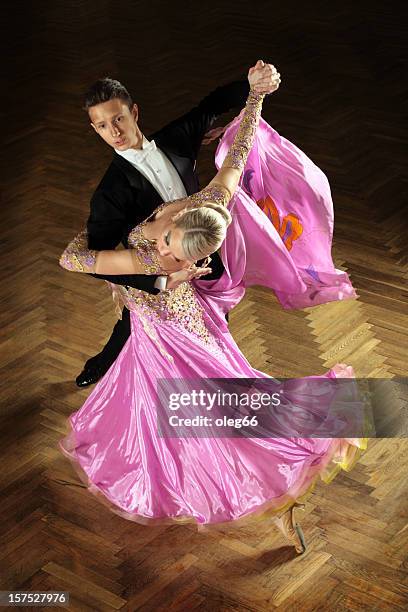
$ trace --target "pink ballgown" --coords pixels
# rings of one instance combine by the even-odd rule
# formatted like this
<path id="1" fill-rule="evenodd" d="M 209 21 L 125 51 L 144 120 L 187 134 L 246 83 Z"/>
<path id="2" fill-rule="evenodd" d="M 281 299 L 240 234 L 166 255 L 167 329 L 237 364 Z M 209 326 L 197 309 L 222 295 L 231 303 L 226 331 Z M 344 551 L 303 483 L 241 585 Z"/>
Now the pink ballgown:
<path id="1" fill-rule="evenodd" d="M 335 269 L 331 256 L 333 208 L 328 181 L 322 171 L 297 147 L 282 137 L 261 119 L 241 183 L 229 205 L 233 218 L 220 252 L 225 268 L 222 278 L 213 281 L 197 280 L 154 296 L 135 289 L 115 288 L 117 293 L 130 310 L 131 334 L 116 361 L 94 388 L 81 408 L 69 417 L 69 432 L 59 443 L 60 449 L 70 460 L 90 492 L 117 514 L 127 519 L 144 524 L 180 523 L 191 522 L 201 529 L 223 525 L 241 525 L 241 521 L 281 513 L 296 501 L 306 499 L 320 478 L 328 484 L 341 469 L 349 471 L 366 447 L 367 438 L 314 438 L 162 437 L 157 430 L 157 412 L 160 408 L 156 386 L 160 379 L 271 378 L 251 367 L 230 334 L 224 315 L 243 298 L 246 286 L 260 284 L 272 288 L 284 308 L 301 308 L 330 301 L 354 298 L 356 294 L 346 273 Z M 240 122 L 236 117 L 225 133 L 216 152 L 216 163 L 219 168 Z M 132 230 L 128 243 L 145 255 L 155 246 L 144 238 L 142 224 Z M 312 378 L 329 379 L 354 377 L 352 367 L 339 364 L 326 373 Z"/>

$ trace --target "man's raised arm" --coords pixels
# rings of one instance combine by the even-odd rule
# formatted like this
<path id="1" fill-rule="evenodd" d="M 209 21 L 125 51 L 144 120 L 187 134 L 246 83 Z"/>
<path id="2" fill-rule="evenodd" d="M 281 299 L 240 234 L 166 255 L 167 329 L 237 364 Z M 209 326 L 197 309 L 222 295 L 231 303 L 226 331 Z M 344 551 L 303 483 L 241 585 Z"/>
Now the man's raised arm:
<path id="1" fill-rule="evenodd" d="M 188 153 L 191 158 L 196 159 L 205 134 L 218 117 L 234 108 L 239 109 L 244 108 L 249 91 L 249 84 L 248 80 L 240 80 L 218 87 L 201 100 L 199 104 L 188 112 L 173 121 L 160 130 L 161 135 L 174 142 L 174 150 L 182 154 Z M 155 133 L 150 137 L 155 138 Z"/>

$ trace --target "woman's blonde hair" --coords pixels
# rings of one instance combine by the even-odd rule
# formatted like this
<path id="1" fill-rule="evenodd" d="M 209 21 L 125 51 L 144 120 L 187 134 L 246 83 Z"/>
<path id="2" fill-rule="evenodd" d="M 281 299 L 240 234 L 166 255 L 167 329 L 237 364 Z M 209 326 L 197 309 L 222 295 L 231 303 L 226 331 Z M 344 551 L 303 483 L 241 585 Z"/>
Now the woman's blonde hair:
<path id="1" fill-rule="evenodd" d="M 199 260 L 209 255 L 217 250 L 221 245 L 226 235 L 226 230 L 232 219 L 228 210 L 225 206 L 211 202 L 207 202 L 205 206 L 189 209 L 175 221 L 175 226 L 180 229 L 184 230 L 184 235 L 182 241 L 182 246 L 187 258 L 191 260 Z"/>

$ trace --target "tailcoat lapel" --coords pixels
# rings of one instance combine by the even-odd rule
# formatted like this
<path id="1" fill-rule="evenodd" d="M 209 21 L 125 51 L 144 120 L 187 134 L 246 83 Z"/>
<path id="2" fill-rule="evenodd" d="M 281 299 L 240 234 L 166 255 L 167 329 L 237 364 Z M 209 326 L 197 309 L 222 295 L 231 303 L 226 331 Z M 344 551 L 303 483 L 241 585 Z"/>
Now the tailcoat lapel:
<path id="1" fill-rule="evenodd" d="M 153 206 L 158 206 L 163 200 L 162 196 L 159 193 L 146 177 L 128 161 L 116 153 L 114 152 L 113 163 L 118 166 L 125 175 L 130 185 L 140 196 L 141 201 L 148 198 L 153 204 Z"/>
<path id="2" fill-rule="evenodd" d="M 190 158 L 176 154 L 172 148 L 160 137 L 160 133 L 151 137 L 155 140 L 157 146 L 165 155 L 170 161 L 176 169 L 185 188 L 188 196 L 199 190 L 198 179 L 194 171 L 195 167 L 190 159 Z"/>

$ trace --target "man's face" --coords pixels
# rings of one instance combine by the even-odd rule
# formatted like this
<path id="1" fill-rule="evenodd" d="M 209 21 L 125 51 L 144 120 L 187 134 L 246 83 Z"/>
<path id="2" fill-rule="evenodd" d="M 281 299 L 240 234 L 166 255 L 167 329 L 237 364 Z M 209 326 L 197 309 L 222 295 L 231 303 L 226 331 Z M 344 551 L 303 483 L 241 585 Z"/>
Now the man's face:
<path id="1" fill-rule="evenodd" d="M 118 98 L 117 98 L 98 104 L 89 108 L 88 112 L 92 125 L 95 130 L 108 145 L 118 150 L 125 150 L 131 148 L 141 148 L 142 144 L 142 135 L 137 125 L 138 113 L 138 108 L 135 103 L 130 110 L 125 102 Z"/>

